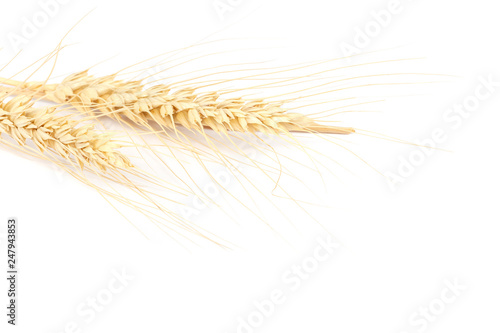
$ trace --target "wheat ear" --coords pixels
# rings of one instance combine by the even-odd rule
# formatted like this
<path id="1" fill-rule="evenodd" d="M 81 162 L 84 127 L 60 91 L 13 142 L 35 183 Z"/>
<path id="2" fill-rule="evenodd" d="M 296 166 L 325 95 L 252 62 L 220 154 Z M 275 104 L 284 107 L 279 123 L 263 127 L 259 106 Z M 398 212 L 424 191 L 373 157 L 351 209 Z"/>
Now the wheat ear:
<path id="1" fill-rule="evenodd" d="M 229 98 L 221 99 L 219 93 L 213 92 L 197 93 L 195 89 L 187 89 L 173 90 L 167 85 L 161 84 L 146 88 L 140 81 L 129 81 L 117 80 L 114 74 L 97 78 L 84 71 L 70 75 L 58 84 L 45 84 L 38 82 L 28 82 L 24 83 L 5 79 L 0 80 L 0 82 L 14 84 L 19 87 L 43 95 L 45 99 L 60 103 L 68 103 L 81 110 L 88 112 L 97 109 L 107 115 L 119 116 L 127 118 L 141 125 L 145 125 L 151 121 L 165 128 L 175 129 L 179 125 L 183 127 L 201 132 L 205 127 L 220 133 L 224 133 L 233 131 L 254 133 L 259 132 L 270 134 L 288 134 L 292 132 L 305 132 L 339 134 L 349 134 L 354 132 L 353 128 L 322 125 L 317 123 L 312 119 L 300 113 L 288 112 L 281 101 L 273 102 L 257 99 Z"/>
<path id="2" fill-rule="evenodd" d="M 80 166 L 95 166 L 102 170 L 110 168 L 131 168 L 132 165 L 127 157 L 117 151 L 121 146 L 113 141 L 111 133 L 101 133 L 94 131 L 94 124 L 88 124 L 77 127 L 78 122 L 67 116 L 56 115 L 56 107 L 33 108 L 33 102 L 30 96 L 17 96 L 7 102 L 1 101 L 0 106 L 0 134 L 10 135 L 19 145 L 24 145 L 29 138 L 42 152 L 51 149 L 65 159 L 73 157 Z"/>

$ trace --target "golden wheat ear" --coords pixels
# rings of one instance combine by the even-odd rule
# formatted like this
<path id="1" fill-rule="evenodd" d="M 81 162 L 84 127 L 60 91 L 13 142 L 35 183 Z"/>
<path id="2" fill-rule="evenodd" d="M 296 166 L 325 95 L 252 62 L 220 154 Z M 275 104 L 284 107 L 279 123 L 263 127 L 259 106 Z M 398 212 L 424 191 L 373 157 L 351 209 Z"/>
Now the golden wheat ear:
<path id="1" fill-rule="evenodd" d="M 289 134 L 295 132 L 335 134 L 349 134 L 355 131 L 351 128 L 325 125 L 316 123 L 313 119 L 299 113 L 288 112 L 283 106 L 284 102 L 268 102 L 262 99 L 221 98 L 219 92 L 197 93 L 195 88 L 172 90 L 170 86 L 161 84 L 147 88 L 139 81 L 129 81 L 117 80 L 114 75 L 95 77 L 84 71 L 67 76 L 60 84 L 45 84 L 41 82 L 20 82 L 8 79 L 0 79 L 0 83 L 15 85 L 56 103 L 67 103 L 82 111 L 89 113 L 96 110 L 113 117 L 126 118 L 143 127 L 150 123 L 156 124 L 168 129 L 175 129 L 179 126 L 200 132 L 207 128 L 220 133 L 232 132 L 278 134 Z"/>
<path id="2" fill-rule="evenodd" d="M 121 145 L 112 140 L 112 136 L 108 133 L 99 133 L 94 130 L 94 124 L 89 124 L 77 127 L 78 122 L 67 116 L 57 115 L 55 107 L 34 108 L 31 96 L 20 96 L 15 97 L 9 101 L 0 101 L 0 134 L 7 135 L 14 139 L 20 145 L 25 145 L 27 140 L 31 140 L 42 152 L 51 149 L 63 158 L 73 158 L 82 168 L 86 166 L 98 168 L 104 170 L 112 168 L 131 168 L 132 165 L 127 157 L 118 151 Z"/>

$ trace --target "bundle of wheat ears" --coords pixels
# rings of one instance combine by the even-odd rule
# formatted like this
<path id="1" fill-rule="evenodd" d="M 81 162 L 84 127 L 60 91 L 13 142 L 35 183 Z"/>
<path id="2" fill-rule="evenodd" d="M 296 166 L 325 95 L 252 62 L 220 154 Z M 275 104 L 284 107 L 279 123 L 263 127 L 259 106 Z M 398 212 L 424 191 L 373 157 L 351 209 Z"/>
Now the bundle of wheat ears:
<path id="1" fill-rule="evenodd" d="M 147 84 L 140 80 L 119 80 L 117 74 L 93 76 L 86 70 L 69 75 L 58 83 L 0 78 L 2 93 L 0 100 L 0 143 L 59 165 L 79 180 L 96 189 L 107 200 L 112 199 L 139 212 L 162 228 L 193 232 L 205 237 L 207 232 L 191 224 L 188 220 L 173 212 L 170 205 L 183 205 L 179 201 L 165 197 L 165 189 L 173 194 L 182 196 L 195 195 L 197 184 L 188 185 L 186 181 L 190 174 L 178 175 L 172 170 L 172 174 L 180 180 L 180 186 L 134 166 L 129 155 L 124 150 L 148 148 L 155 156 L 159 156 L 154 146 L 149 144 L 145 135 L 150 134 L 160 139 L 161 145 L 174 152 L 174 146 L 195 155 L 200 164 L 210 174 L 205 166 L 204 158 L 212 159 L 231 169 L 235 159 L 224 154 L 219 150 L 222 144 L 209 133 L 214 132 L 232 141 L 235 134 L 250 135 L 263 134 L 280 137 L 286 140 L 296 140 L 294 133 L 308 133 L 316 135 L 342 135 L 355 133 L 354 128 L 326 125 L 314 118 L 287 108 L 287 100 L 277 100 L 236 96 L 229 97 L 224 90 L 206 91 L 199 85 L 185 86 L 165 83 Z M 264 172 L 286 196 L 300 205 L 279 183 L 280 175 L 289 172 L 281 164 L 279 168 L 261 164 L 246 156 L 248 164 Z M 102 124 L 101 119 L 107 117 L 122 125 L 123 131 L 121 137 L 126 138 L 138 134 L 144 144 L 118 138 Z M 185 135 L 186 131 L 195 133 L 206 139 L 200 146 L 194 147 L 199 140 Z M 56 104 L 49 107 L 35 107 L 34 103 L 39 100 L 46 100 Z M 261 218 L 240 199 L 227 192 L 252 213 Z M 60 47 L 45 58 L 45 63 L 60 52 Z M 215 202 L 202 194 L 200 200 L 218 206 Z M 121 187 L 128 189 L 134 195 L 128 196 L 122 192 Z M 25 144 L 27 140 L 32 142 L 39 151 Z M 280 155 L 268 145 L 270 154 Z M 181 161 L 174 155 L 175 161 L 185 168 Z M 10 136 L 18 146 L 5 138 Z M 237 146 L 234 151 L 241 153 Z M 79 111 L 75 115 L 70 110 Z"/>

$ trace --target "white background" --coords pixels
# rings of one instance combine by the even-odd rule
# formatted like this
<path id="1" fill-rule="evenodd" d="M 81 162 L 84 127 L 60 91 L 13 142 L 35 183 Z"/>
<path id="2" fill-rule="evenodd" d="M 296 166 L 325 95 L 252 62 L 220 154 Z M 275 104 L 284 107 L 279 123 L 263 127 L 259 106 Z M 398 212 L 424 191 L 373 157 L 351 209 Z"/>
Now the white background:
<path id="1" fill-rule="evenodd" d="M 360 136 L 351 137 L 349 147 L 368 162 L 369 166 L 321 141 L 306 138 L 304 142 L 329 155 L 339 153 L 340 162 L 355 174 L 325 175 L 326 191 L 315 173 L 297 169 L 297 173 L 330 208 L 307 208 L 325 229 L 305 214 L 289 210 L 294 228 L 272 213 L 267 222 L 279 228 L 279 236 L 242 209 L 236 215 L 239 225 L 226 219 L 225 215 L 207 209 L 196 220 L 224 231 L 222 236 L 236 246 L 225 251 L 205 241 L 186 250 L 164 234 L 155 234 L 145 221 L 135 221 L 150 233 L 148 241 L 92 190 L 47 164 L 4 150 L 0 151 L 2 183 L 0 190 L 0 214 L 2 221 L 13 215 L 19 219 L 19 315 L 17 328 L 6 324 L 6 281 L 1 282 L 2 332 L 341 332 L 494 332 L 499 330 L 500 293 L 498 189 L 500 185 L 498 153 L 500 85 L 465 118 L 448 122 L 444 117 L 448 109 L 472 98 L 484 77 L 499 82 L 498 10 L 493 1 L 402 0 L 387 25 L 374 32 L 365 46 L 356 42 L 360 31 L 377 22 L 372 14 L 392 8 L 390 1 L 324 1 L 260 0 L 116 1 L 67 1 L 47 10 L 46 4 L 55 1 L 4 1 L 0 17 L 3 64 L 16 54 L 11 34 L 22 35 L 22 27 L 46 10 L 52 17 L 21 45 L 24 51 L 2 76 L 12 75 L 54 48 L 61 38 L 82 16 L 95 8 L 71 33 L 64 42 L 71 45 L 59 58 L 59 74 L 73 73 L 114 56 L 95 70 L 104 75 L 154 55 L 197 43 L 207 38 L 228 40 L 203 48 L 209 53 L 248 47 L 254 51 L 218 55 L 213 63 L 251 61 L 268 57 L 281 65 L 343 57 L 342 45 L 357 46 L 361 52 L 379 51 L 364 59 L 421 58 L 396 65 L 381 65 L 376 72 L 434 73 L 454 75 L 450 77 L 404 77 L 403 81 L 441 81 L 427 84 L 389 87 L 364 91 L 387 100 L 377 106 L 377 113 L 358 113 L 341 119 L 344 123 L 417 143 L 432 137 L 433 131 L 441 129 L 446 137 L 413 171 L 393 188 L 379 172 L 397 174 L 402 162 L 421 151 L 418 147 Z M 319 239 L 328 239 L 328 231 L 342 244 L 293 289 L 289 271 L 295 266 L 311 263 Z M 91 317 L 77 312 L 93 297 L 104 295 L 115 274 L 124 270 L 132 279 Z M 274 289 L 284 292 L 283 302 L 264 314 L 254 304 L 268 301 Z M 450 282 L 466 287 L 455 295 L 447 289 Z M 290 185 L 292 195 L 301 195 L 299 186 Z M 423 318 L 419 313 L 430 307 L 431 317 Z M 5 271 L 6 254 L 2 249 L 2 266 Z M 221 3 L 231 10 L 218 13 Z M 5 226 L 2 230 L 2 246 L 5 250 Z M 242 320 L 252 326 L 242 328 Z"/>

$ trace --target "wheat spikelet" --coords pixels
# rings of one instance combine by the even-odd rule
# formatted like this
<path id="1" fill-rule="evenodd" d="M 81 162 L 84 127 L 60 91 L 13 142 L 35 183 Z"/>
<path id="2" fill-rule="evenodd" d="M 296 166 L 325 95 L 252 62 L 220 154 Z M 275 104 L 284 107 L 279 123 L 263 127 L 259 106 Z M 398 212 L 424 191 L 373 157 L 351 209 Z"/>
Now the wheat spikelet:
<path id="1" fill-rule="evenodd" d="M 112 134 L 95 132 L 93 124 L 87 124 L 77 127 L 78 122 L 67 116 L 57 116 L 55 107 L 34 108 L 30 96 L 17 96 L 7 102 L 1 101 L 0 106 L 0 134 L 11 136 L 19 145 L 24 145 L 29 138 L 42 152 L 49 148 L 64 158 L 74 158 L 81 167 L 88 166 L 95 166 L 103 170 L 110 168 L 129 168 L 133 166 L 127 157 L 116 150 L 122 146 L 112 140 Z"/>
<path id="2" fill-rule="evenodd" d="M 17 83 L 20 87 L 44 95 L 46 99 L 59 103 L 68 103 L 85 112 L 91 112 L 96 109 L 107 115 L 119 116 L 127 118 L 140 125 L 146 125 L 151 121 L 165 128 L 174 129 L 178 126 L 201 132 L 205 127 L 220 133 L 225 133 L 230 131 L 255 133 L 260 132 L 268 134 L 288 134 L 292 132 L 310 132 L 319 133 L 346 134 L 352 133 L 355 129 L 349 128 L 321 125 L 305 115 L 298 113 L 288 112 L 283 106 L 283 102 L 269 102 L 262 99 L 254 99 L 232 98 L 221 99 L 219 93 L 213 92 L 197 93 L 195 88 L 174 90 L 167 85 L 161 84 L 146 88 L 140 81 L 129 81 L 117 80 L 114 74 L 97 78 L 84 71 L 69 76 L 58 84 L 43 84 L 39 82 Z M 8 79 L 2 81 L 8 83 Z"/>

